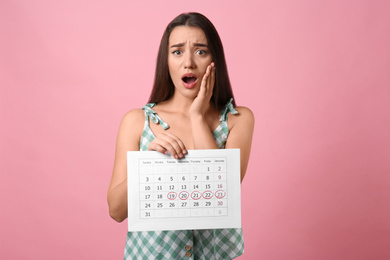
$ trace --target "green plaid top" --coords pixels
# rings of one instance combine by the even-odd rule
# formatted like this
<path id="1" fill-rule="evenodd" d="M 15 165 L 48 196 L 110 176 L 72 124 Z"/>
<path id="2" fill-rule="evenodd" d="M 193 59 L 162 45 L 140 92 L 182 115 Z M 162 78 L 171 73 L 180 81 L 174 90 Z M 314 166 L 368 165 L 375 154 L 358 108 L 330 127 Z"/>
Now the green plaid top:
<path id="1" fill-rule="evenodd" d="M 128 232 L 124 255 L 124 259 L 138 259 L 142 260 L 159 259 L 172 259 L 219 260 L 230 260 L 242 254 L 244 250 L 244 246 L 242 233 L 242 229 L 213 229 L 209 230 L 186 230 L 164 231 L 132 232 Z M 155 137 L 149 126 L 149 118 L 155 123 L 160 124 L 164 130 L 170 127 L 151 109 L 157 104 L 149 103 L 142 108 L 145 113 L 145 124 L 140 143 L 140 151 L 147 151 L 150 143 Z M 212 134 L 219 148 L 224 149 L 229 132 L 227 124 L 227 120 L 229 112 L 233 114 L 239 113 L 233 107 L 231 99 L 220 114 L 220 124 Z"/>

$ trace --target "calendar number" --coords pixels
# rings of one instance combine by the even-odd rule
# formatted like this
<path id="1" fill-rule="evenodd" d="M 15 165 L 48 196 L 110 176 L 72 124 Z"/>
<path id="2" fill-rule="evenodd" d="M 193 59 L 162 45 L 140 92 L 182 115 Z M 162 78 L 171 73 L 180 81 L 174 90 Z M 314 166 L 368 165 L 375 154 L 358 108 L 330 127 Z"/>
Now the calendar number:
<path id="1" fill-rule="evenodd" d="M 198 191 L 194 191 L 191 195 L 192 199 L 197 200 L 201 198 L 201 193 Z"/>
<path id="2" fill-rule="evenodd" d="M 217 191 L 215 195 L 217 198 L 221 198 L 225 197 L 226 193 L 222 190 L 218 190 L 220 191 Z"/>
<path id="3" fill-rule="evenodd" d="M 189 196 L 189 193 L 185 191 L 184 191 L 179 194 L 179 198 L 182 200 L 186 200 Z"/>
<path id="4" fill-rule="evenodd" d="M 168 194 L 168 199 L 172 200 L 176 199 L 177 195 L 175 192 L 171 192 L 169 193 Z"/>
<path id="5" fill-rule="evenodd" d="M 207 199 L 211 199 L 213 195 L 214 194 L 210 191 L 205 191 L 203 194 L 203 198 Z"/>

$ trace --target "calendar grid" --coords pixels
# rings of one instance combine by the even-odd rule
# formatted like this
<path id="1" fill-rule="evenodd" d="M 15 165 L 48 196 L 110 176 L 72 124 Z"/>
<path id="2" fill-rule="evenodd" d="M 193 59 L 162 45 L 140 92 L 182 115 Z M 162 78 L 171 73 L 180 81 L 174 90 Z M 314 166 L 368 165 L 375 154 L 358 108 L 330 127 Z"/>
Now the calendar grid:
<path id="1" fill-rule="evenodd" d="M 175 159 L 171 156 L 162 154 L 156 151 L 127 151 L 127 159 L 128 211 L 128 231 L 185 230 L 241 228 L 240 166 L 240 149 L 206 149 L 204 150 L 189 150 L 184 159 Z"/>
<path id="2" fill-rule="evenodd" d="M 147 158 L 138 158 L 139 175 L 140 205 L 139 217 L 142 219 L 160 219 L 176 217 L 180 218 L 185 217 L 215 217 L 228 215 L 228 205 L 227 201 L 228 191 L 226 167 L 227 169 L 227 157 L 196 157 L 189 159 L 165 159 L 157 158 L 153 159 Z"/>

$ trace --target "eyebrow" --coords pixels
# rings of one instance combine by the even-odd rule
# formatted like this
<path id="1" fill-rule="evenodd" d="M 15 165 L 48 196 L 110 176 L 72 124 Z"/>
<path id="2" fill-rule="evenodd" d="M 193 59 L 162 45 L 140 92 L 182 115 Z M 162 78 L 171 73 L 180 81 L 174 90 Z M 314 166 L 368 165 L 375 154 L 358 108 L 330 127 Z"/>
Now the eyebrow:
<path id="1" fill-rule="evenodd" d="M 194 43 L 194 46 L 199 47 L 207 47 L 208 49 L 208 45 L 207 44 L 199 43 Z M 184 43 L 177 43 L 179 44 L 175 44 L 170 47 L 171 48 L 181 47 L 184 46 Z"/>

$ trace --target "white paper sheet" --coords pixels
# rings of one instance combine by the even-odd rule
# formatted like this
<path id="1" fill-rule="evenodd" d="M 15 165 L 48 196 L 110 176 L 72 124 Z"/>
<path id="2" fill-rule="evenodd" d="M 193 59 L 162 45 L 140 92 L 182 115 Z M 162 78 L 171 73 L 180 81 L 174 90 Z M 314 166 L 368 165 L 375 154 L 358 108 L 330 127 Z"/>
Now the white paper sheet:
<path id="1" fill-rule="evenodd" d="M 128 231 L 137 231 L 180 230 L 234 228 L 241 228 L 240 164 L 240 149 L 211 149 L 207 150 L 189 150 L 184 159 L 175 159 L 171 156 L 152 151 L 128 151 L 127 155 L 128 191 Z"/>

